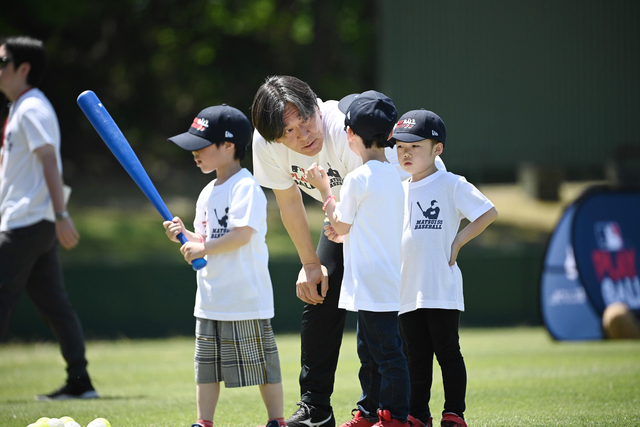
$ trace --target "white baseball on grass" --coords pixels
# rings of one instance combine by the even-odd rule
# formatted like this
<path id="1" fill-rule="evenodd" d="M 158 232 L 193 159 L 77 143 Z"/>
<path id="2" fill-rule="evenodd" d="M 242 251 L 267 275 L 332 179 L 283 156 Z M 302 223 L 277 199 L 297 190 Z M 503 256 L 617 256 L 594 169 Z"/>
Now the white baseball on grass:
<path id="1" fill-rule="evenodd" d="M 74 420 L 72 420 L 64 423 L 64 427 L 82 427 L 81 425 Z"/>
<path id="2" fill-rule="evenodd" d="M 111 427 L 109 421 L 104 418 L 96 418 L 91 422 L 86 426 L 88 427 Z"/>
<path id="3" fill-rule="evenodd" d="M 64 427 L 64 422 L 57 418 L 51 418 L 45 423 L 50 427 Z"/>
<path id="4" fill-rule="evenodd" d="M 72 417 L 68 416 L 62 416 L 64 417 L 60 417 L 60 421 L 63 421 L 61 422 L 66 423 L 70 421 L 75 421 Z"/>
<path id="5" fill-rule="evenodd" d="M 46 422 L 50 419 L 47 417 L 43 417 L 39 419 L 34 423 L 31 424 L 27 427 L 49 427 L 48 423 Z"/>

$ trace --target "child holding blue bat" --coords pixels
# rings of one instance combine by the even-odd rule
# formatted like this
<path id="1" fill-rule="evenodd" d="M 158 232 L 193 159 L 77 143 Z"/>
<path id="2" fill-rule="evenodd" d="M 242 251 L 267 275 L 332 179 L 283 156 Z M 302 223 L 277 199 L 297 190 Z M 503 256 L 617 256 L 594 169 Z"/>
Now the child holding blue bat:
<path id="1" fill-rule="evenodd" d="M 179 217 L 163 222 L 168 238 L 177 242 L 177 235 L 182 232 L 188 241 L 180 248 L 187 262 L 206 257 L 207 266 L 197 272 L 197 290 L 194 314 L 196 319 L 195 374 L 197 386 L 197 422 L 191 427 L 212 427 L 214 414 L 220 391 L 220 383 L 224 381 L 226 387 L 240 387 L 258 385 L 268 413 L 267 427 L 285 426 L 283 415 L 283 393 L 278 352 L 270 321 L 274 315 L 273 294 L 268 268 L 268 252 L 265 239 L 267 229 L 266 218 L 266 198 L 261 188 L 249 171 L 240 165 L 252 137 L 252 127 L 244 113 L 225 104 L 203 109 L 194 120 L 188 131 L 168 139 L 181 148 L 192 152 L 197 166 L 206 174 L 216 171 L 216 178 L 203 189 L 197 201 L 193 232 L 187 230 Z"/>

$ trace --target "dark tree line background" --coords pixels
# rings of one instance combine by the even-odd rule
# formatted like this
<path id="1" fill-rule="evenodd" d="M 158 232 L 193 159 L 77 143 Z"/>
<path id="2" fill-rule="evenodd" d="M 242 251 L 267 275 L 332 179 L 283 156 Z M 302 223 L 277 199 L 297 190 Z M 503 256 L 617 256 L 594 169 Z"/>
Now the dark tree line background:
<path id="1" fill-rule="evenodd" d="M 168 0 L 122 0 L 89 2 L 85 0 L 21 0 L 4 3 L 0 17 L 0 36 L 29 35 L 44 40 L 49 54 L 49 67 L 41 88 L 53 103 L 59 118 L 63 140 L 62 149 L 66 181 L 72 185 L 100 182 L 119 177 L 124 173 L 76 104 L 76 97 L 87 88 L 94 91 L 114 118 L 154 180 L 162 182 L 174 173 L 176 166 L 172 161 L 179 153 L 165 139 L 170 136 L 186 131 L 193 117 L 202 109 L 215 104 L 225 103 L 237 107 L 250 117 L 250 108 L 254 93 L 268 75 L 289 74 L 308 82 L 321 99 L 333 99 L 374 87 L 376 56 L 375 42 L 376 28 L 374 2 L 370 0 L 284 0 L 191 0 L 187 2 Z"/>

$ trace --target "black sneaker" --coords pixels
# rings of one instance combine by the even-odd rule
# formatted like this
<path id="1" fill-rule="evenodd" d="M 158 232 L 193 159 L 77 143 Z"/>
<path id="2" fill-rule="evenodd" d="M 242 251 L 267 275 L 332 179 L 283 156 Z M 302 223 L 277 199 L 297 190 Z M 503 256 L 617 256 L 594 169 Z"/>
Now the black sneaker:
<path id="1" fill-rule="evenodd" d="M 89 381 L 89 382 L 83 385 L 79 385 L 75 383 L 70 383 L 68 382 L 56 390 L 49 394 L 35 396 L 35 399 L 39 401 L 61 400 L 78 399 L 90 399 L 99 398 L 98 394 Z"/>
<path id="2" fill-rule="evenodd" d="M 327 412 L 301 401 L 297 403 L 299 407 L 297 411 L 292 414 L 285 422 L 288 427 L 335 427 L 335 419 L 332 411 L 331 410 Z"/>

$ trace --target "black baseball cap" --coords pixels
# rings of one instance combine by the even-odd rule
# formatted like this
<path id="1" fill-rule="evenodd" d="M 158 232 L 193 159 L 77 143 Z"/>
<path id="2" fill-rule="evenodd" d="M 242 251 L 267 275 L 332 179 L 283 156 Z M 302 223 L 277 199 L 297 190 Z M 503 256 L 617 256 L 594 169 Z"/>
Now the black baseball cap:
<path id="1" fill-rule="evenodd" d="M 446 140 L 446 130 L 445 125 L 441 118 L 434 112 L 423 109 L 418 110 L 412 110 L 401 116 L 394 129 L 393 136 L 396 140 L 403 142 L 415 142 L 427 139 L 433 139 L 439 141 L 444 145 Z"/>
<path id="2" fill-rule="evenodd" d="M 351 127 L 356 134 L 366 140 L 386 141 L 396 122 L 398 114 L 395 106 L 389 97 L 379 92 L 373 90 L 369 90 L 360 94 L 351 94 L 341 99 L 338 106 L 341 112 L 345 113 L 345 125 Z M 387 142 L 393 147 L 394 140 L 392 139 Z"/>
<path id="3" fill-rule="evenodd" d="M 252 135 L 252 127 L 247 117 L 239 110 L 226 104 L 209 107 L 201 111 L 194 119 L 188 131 L 167 139 L 187 151 L 196 151 L 204 148 L 210 145 L 227 141 L 236 144 L 236 146 L 247 146 L 251 143 Z"/>

